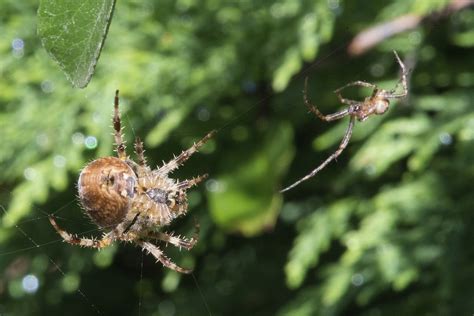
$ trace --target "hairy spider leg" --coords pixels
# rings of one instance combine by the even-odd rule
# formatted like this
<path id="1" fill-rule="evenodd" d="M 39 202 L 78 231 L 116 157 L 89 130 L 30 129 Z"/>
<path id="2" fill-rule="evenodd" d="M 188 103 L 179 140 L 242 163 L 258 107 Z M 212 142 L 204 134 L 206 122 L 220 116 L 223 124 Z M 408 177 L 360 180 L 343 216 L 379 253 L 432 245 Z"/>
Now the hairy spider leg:
<path id="1" fill-rule="evenodd" d="M 125 152 L 126 147 L 123 138 L 121 125 L 121 121 L 119 109 L 119 90 L 116 90 L 114 101 L 114 113 L 113 120 L 114 136 L 116 148 L 116 151 L 119 158 L 123 160 L 127 159 L 126 150 Z"/>
<path id="2" fill-rule="evenodd" d="M 110 245 L 114 240 L 115 231 L 112 231 L 103 236 L 101 239 L 87 238 L 81 238 L 76 235 L 67 232 L 58 226 L 53 216 L 49 216 L 49 220 L 52 225 L 63 239 L 65 241 L 70 244 L 74 245 L 78 245 L 84 247 L 88 247 L 98 249 L 104 248 Z"/>
<path id="3" fill-rule="evenodd" d="M 160 240 L 173 245 L 180 248 L 182 247 L 187 250 L 191 250 L 195 245 L 198 241 L 199 237 L 200 225 L 195 219 L 195 230 L 193 235 L 190 239 L 182 238 L 179 236 L 175 236 L 171 233 L 161 232 L 152 231 L 145 235 L 145 238 L 150 239 L 155 239 Z"/>
<path id="4" fill-rule="evenodd" d="M 322 163 L 308 174 L 302 178 L 291 185 L 281 190 L 280 193 L 287 191 L 295 187 L 304 181 L 305 181 L 314 176 L 328 164 L 333 160 L 337 158 L 347 146 L 351 137 L 354 125 L 355 120 L 355 116 L 350 116 L 349 124 L 344 136 L 337 150 Z"/>
<path id="5" fill-rule="evenodd" d="M 159 174 L 166 175 L 175 170 L 190 158 L 193 154 L 197 152 L 199 148 L 205 144 L 209 139 L 215 135 L 216 131 L 217 130 L 213 130 L 206 135 L 200 140 L 196 143 L 195 143 L 188 149 L 184 151 L 179 155 L 158 169 L 157 171 Z"/>
<path id="6" fill-rule="evenodd" d="M 123 230 L 123 234 L 126 234 L 136 222 L 141 213 L 139 211 L 127 225 Z"/>
<path id="7" fill-rule="evenodd" d="M 104 248 L 108 246 L 115 240 L 114 235 L 116 235 L 116 230 L 114 230 L 105 235 L 102 239 L 97 240 L 92 238 L 79 238 L 78 236 L 68 233 L 59 227 L 53 217 L 49 215 L 49 219 L 52 225 L 64 240 L 65 241 L 71 244 L 98 249 Z M 135 234 L 126 234 L 123 239 L 134 242 L 150 253 L 165 266 L 178 272 L 189 274 L 193 271 L 182 268 L 173 263 L 170 259 L 166 257 L 160 249 L 151 243 L 139 240 L 135 241 Z M 161 233 L 150 233 L 149 237 L 163 240 L 179 247 L 182 247 L 188 250 L 194 246 L 198 240 L 199 228 L 199 224 L 196 224 L 194 236 L 189 240 L 183 240 L 174 236 Z"/>
<path id="8" fill-rule="evenodd" d="M 160 262 L 166 267 L 181 273 L 189 274 L 193 271 L 189 269 L 185 269 L 180 267 L 174 263 L 167 257 L 164 254 L 158 247 L 149 242 L 141 241 L 143 240 L 139 240 L 134 242 L 140 246 L 145 250 L 146 250 L 151 254 Z"/>
<path id="9" fill-rule="evenodd" d="M 336 120 L 344 117 L 349 114 L 349 110 L 348 109 L 342 110 L 333 114 L 325 115 L 319 111 L 319 109 L 309 101 L 307 93 L 308 76 L 305 80 L 304 97 L 304 103 L 309 110 L 319 118 L 322 120 L 327 122 Z"/>
<path id="10" fill-rule="evenodd" d="M 178 189 L 183 189 L 185 190 L 190 188 L 198 184 L 204 180 L 208 177 L 208 174 L 204 174 L 188 180 L 188 179 L 178 183 L 177 185 Z"/>
<path id="11" fill-rule="evenodd" d="M 398 55 L 396 51 L 393 51 L 394 54 L 399 65 L 401 69 L 401 76 L 400 80 L 396 84 L 395 88 L 387 92 L 383 93 L 383 97 L 388 98 L 401 98 L 405 97 L 408 93 L 407 78 L 408 73 L 405 67 L 405 66 Z M 395 93 L 398 88 L 401 83 L 403 91 L 401 93 L 395 94 Z"/>
<path id="12" fill-rule="evenodd" d="M 335 92 L 341 103 L 351 105 L 358 103 L 361 101 L 357 101 L 343 98 L 341 92 L 343 90 L 349 87 L 354 86 L 359 86 L 373 89 L 375 94 L 378 89 L 377 85 L 363 81 L 358 80 L 358 81 L 351 82 L 333 91 Z"/>
<path id="13" fill-rule="evenodd" d="M 379 88 L 377 86 L 377 85 L 363 81 L 358 80 L 349 83 L 333 91 L 337 94 L 340 93 L 342 90 L 352 86 L 360 86 L 375 89 Z"/>
<path id="14" fill-rule="evenodd" d="M 134 145 L 135 152 L 138 160 L 138 164 L 142 167 L 147 167 L 147 163 L 146 159 L 144 155 L 144 148 L 143 143 L 139 137 L 136 137 Z"/>
<path id="15" fill-rule="evenodd" d="M 361 103 L 360 101 L 350 100 L 352 99 L 347 99 L 342 96 L 341 91 L 348 87 L 355 86 L 360 86 L 373 89 L 373 95 L 377 94 L 378 88 L 375 84 L 373 84 L 363 81 L 358 80 L 358 81 L 351 82 L 335 90 L 334 92 L 337 96 L 340 102 L 344 104 L 351 105 L 356 105 Z"/>

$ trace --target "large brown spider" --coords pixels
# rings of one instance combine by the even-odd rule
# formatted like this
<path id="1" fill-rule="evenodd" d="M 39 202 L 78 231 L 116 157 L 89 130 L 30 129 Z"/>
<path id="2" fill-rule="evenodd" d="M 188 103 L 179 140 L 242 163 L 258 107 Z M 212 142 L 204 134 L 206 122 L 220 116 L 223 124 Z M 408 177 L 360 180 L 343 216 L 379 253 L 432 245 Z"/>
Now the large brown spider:
<path id="1" fill-rule="evenodd" d="M 285 192 L 314 176 L 333 160 L 337 158 L 347 146 L 351 136 L 356 119 L 361 122 L 365 121 L 368 117 L 374 114 L 381 115 L 387 111 L 390 103 L 389 99 L 397 99 L 405 97 L 408 93 L 407 80 L 407 72 L 403 63 L 396 52 L 397 51 L 393 51 L 397 61 L 401 69 L 401 77 L 394 89 L 388 91 L 380 88 L 374 84 L 362 81 L 356 81 L 349 83 L 334 91 L 341 103 L 349 106 L 345 109 L 332 114 L 325 115 L 320 112 L 317 107 L 310 103 L 307 96 L 307 77 L 305 81 L 304 98 L 304 102 L 309 110 L 322 120 L 328 122 L 340 119 L 347 116 L 350 116 L 349 125 L 341 142 L 337 150 L 316 168 L 308 174 L 291 185 L 281 190 L 280 192 Z M 342 90 L 351 86 L 360 86 L 374 89 L 371 96 L 364 99 L 364 101 L 357 101 L 343 98 L 341 94 Z M 397 94 L 396 91 L 401 82 L 403 91 Z"/>
<path id="2" fill-rule="evenodd" d="M 52 216 L 49 217 L 51 223 L 64 240 L 70 244 L 100 249 L 108 246 L 115 241 L 126 241 L 134 243 L 150 253 L 165 266 L 182 273 L 190 273 L 190 270 L 179 267 L 163 254 L 162 250 L 150 241 L 161 241 L 190 250 L 198 240 L 199 224 L 195 225 L 195 235 L 189 239 L 164 232 L 160 232 L 159 229 L 170 224 L 177 217 L 186 214 L 188 207 L 186 190 L 206 179 L 207 175 L 199 176 L 189 180 L 180 181 L 169 178 L 168 175 L 189 159 L 194 153 L 214 135 L 215 131 L 210 132 L 202 139 L 173 159 L 158 169 L 151 169 L 146 163 L 142 141 L 138 137 L 134 144 L 137 163 L 130 159 L 125 152 L 126 148 L 121 131 L 121 122 L 119 110 L 118 89 L 115 95 L 113 123 L 117 157 L 105 157 L 92 161 L 82 170 L 78 182 L 79 198 L 85 212 L 98 226 L 106 231 L 101 239 L 87 238 L 81 238 L 65 231 L 59 227 Z"/>

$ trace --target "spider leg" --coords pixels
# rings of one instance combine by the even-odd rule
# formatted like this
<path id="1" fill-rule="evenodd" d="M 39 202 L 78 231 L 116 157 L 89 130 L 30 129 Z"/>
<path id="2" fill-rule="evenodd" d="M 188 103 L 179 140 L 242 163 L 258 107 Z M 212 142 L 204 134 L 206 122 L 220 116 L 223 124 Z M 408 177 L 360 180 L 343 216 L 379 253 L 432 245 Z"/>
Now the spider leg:
<path id="1" fill-rule="evenodd" d="M 119 109 L 119 90 L 116 90 L 114 101 L 114 114 L 113 118 L 114 136 L 116 147 L 116 151 L 120 159 L 124 160 L 127 158 L 125 150 L 126 148 L 123 138 L 122 132 L 121 129 L 121 121 Z"/>
<path id="2" fill-rule="evenodd" d="M 342 96 L 341 91 L 348 87 L 353 86 L 360 86 L 374 89 L 375 92 L 378 88 L 376 85 L 363 81 L 355 81 L 350 83 L 349 83 L 344 86 L 337 89 L 334 92 L 337 96 L 340 102 L 347 105 L 355 105 L 361 103 L 358 101 L 347 99 L 346 99 Z"/>
<path id="3" fill-rule="evenodd" d="M 319 109 L 309 101 L 307 93 L 307 88 L 308 78 L 307 76 L 305 80 L 304 97 L 304 103 L 309 110 L 311 112 L 316 115 L 316 116 L 322 120 L 327 122 L 337 120 L 344 117 L 349 113 L 348 109 L 342 110 L 333 114 L 325 115 L 319 111 Z"/>
<path id="4" fill-rule="evenodd" d="M 164 255 L 162 250 L 161 250 L 156 246 L 148 242 L 137 240 L 139 241 L 135 241 L 136 243 L 151 254 L 166 267 L 170 269 L 174 270 L 178 272 L 188 274 L 192 272 L 193 271 L 189 269 L 185 269 L 180 267 L 174 263 L 167 257 Z"/>
<path id="5" fill-rule="evenodd" d="M 351 82 L 335 90 L 334 93 L 336 93 L 336 94 L 348 87 L 353 86 L 360 86 L 375 89 L 379 88 L 377 86 L 377 85 L 363 81 L 358 80 L 358 81 Z"/>
<path id="6" fill-rule="evenodd" d="M 120 235 L 123 235 L 128 233 L 128 232 L 135 223 L 140 215 L 140 213 L 136 213 L 136 214 L 131 221 L 125 221 L 120 224 L 119 225 L 116 230 L 119 232 L 121 232 Z M 124 226 L 125 225 L 127 226 Z"/>
<path id="7" fill-rule="evenodd" d="M 80 245 L 78 246 L 100 249 L 108 246 L 114 241 L 113 234 L 111 233 L 106 234 L 103 238 L 98 240 L 93 238 L 81 238 L 76 235 L 71 234 L 59 227 L 53 217 L 54 216 L 49 216 L 49 220 L 52 225 L 63 239 L 66 242 L 73 245 Z"/>
<path id="8" fill-rule="evenodd" d="M 146 157 L 145 159 L 144 152 L 143 143 L 139 137 L 136 137 L 135 141 L 134 146 L 135 153 L 137 157 L 138 163 L 134 162 L 133 160 L 129 159 L 126 160 L 127 163 L 139 177 L 145 177 L 148 172 L 150 169 L 147 164 Z"/>
<path id="9" fill-rule="evenodd" d="M 182 181 L 177 184 L 179 190 L 180 189 L 188 189 L 198 184 L 204 180 L 208 177 L 208 174 L 204 174 L 204 175 L 199 176 L 191 179 Z"/>
<path id="10" fill-rule="evenodd" d="M 407 78 L 408 72 L 405 67 L 405 66 L 398 55 L 396 51 L 393 51 L 394 54 L 399 65 L 401 69 L 401 77 L 397 84 L 396 84 L 395 88 L 383 94 L 383 97 L 388 98 L 401 98 L 405 97 L 408 93 Z M 402 92 L 397 94 L 395 93 L 401 83 L 403 91 Z"/>
<path id="11" fill-rule="evenodd" d="M 339 100 L 342 104 L 350 105 L 350 106 L 359 104 L 361 102 L 353 100 L 344 98 L 343 97 L 340 92 L 336 93 L 336 94 Z"/>
<path id="12" fill-rule="evenodd" d="M 190 239 L 182 238 L 179 236 L 175 236 L 171 233 L 157 232 L 149 232 L 145 237 L 147 238 L 160 240 L 173 245 L 180 248 L 184 248 L 187 250 L 191 250 L 195 245 L 198 241 L 200 228 L 199 224 L 196 220 L 195 225 L 195 231 L 193 235 Z"/>
<path id="13" fill-rule="evenodd" d="M 138 162 L 140 166 L 145 167 L 147 166 L 147 162 L 145 157 L 144 154 L 144 150 L 143 143 L 139 137 L 136 137 L 134 147 Z"/>
<path id="14" fill-rule="evenodd" d="M 158 174 L 166 175 L 175 170 L 181 165 L 189 159 L 193 154 L 197 152 L 199 148 L 205 144 L 211 137 L 213 137 L 217 130 L 213 130 L 196 143 L 195 143 L 188 149 L 182 152 L 181 154 L 170 161 L 157 170 Z"/>
<path id="15" fill-rule="evenodd" d="M 347 146 L 351 137 L 355 121 L 355 116 L 350 116 L 349 124 L 344 136 L 337 150 L 322 163 L 308 174 L 302 178 L 291 185 L 281 190 L 280 193 L 287 191 L 295 187 L 304 181 L 305 181 L 314 176 L 333 160 L 337 158 Z"/>

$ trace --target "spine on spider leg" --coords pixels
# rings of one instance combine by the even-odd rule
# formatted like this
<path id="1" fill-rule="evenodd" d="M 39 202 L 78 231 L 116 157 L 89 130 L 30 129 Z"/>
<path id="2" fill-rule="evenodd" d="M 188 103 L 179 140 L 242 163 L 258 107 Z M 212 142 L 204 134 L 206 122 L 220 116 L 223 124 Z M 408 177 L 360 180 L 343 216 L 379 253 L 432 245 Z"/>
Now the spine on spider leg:
<path id="1" fill-rule="evenodd" d="M 116 90 L 115 94 L 114 103 L 114 110 L 113 125 L 115 133 L 114 134 L 115 142 L 117 147 L 116 150 L 118 155 L 120 159 L 126 159 L 126 151 L 125 153 L 126 148 L 125 141 L 124 143 L 122 132 L 121 121 L 119 109 L 119 90 Z"/>
<path id="2" fill-rule="evenodd" d="M 189 274 L 193 271 L 190 269 L 185 269 L 179 266 L 172 262 L 169 258 L 165 256 L 161 250 L 156 246 L 148 242 L 140 241 L 136 242 L 136 243 L 153 256 L 166 267 L 181 273 L 188 274 Z"/>
<path id="3" fill-rule="evenodd" d="M 198 242 L 199 238 L 200 229 L 200 225 L 197 219 L 194 216 L 193 220 L 194 222 L 194 227 L 195 229 L 193 235 L 189 241 L 190 245 L 190 249 L 194 247 L 194 245 Z"/>
<path id="4" fill-rule="evenodd" d="M 207 178 L 208 178 L 208 174 L 204 174 L 200 176 L 198 176 L 189 180 L 185 180 L 181 182 L 178 183 L 178 188 L 181 189 L 188 189 L 198 184 Z"/>
<path id="5" fill-rule="evenodd" d="M 176 169 L 187 161 L 193 154 L 197 152 L 199 148 L 203 146 L 210 138 L 214 136 L 218 132 L 215 130 L 213 130 L 210 132 L 200 140 L 192 145 L 189 149 L 182 151 L 181 154 L 176 157 L 158 169 L 158 173 L 166 175 Z"/>
<path id="6" fill-rule="evenodd" d="M 99 249 L 106 247 L 110 245 L 113 239 L 105 237 L 99 240 L 92 238 L 88 239 L 79 237 L 75 235 L 68 233 L 59 227 L 53 217 L 54 216 L 49 216 L 49 220 L 52 225 L 65 242 L 69 243 L 73 245 L 78 245 L 83 247 L 87 247 Z"/>
<path id="7" fill-rule="evenodd" d="M 135 142 L 134 149 L 135 147 L 135 152 L 137 156 L 139 165 L 143 167 L 145 167 L 147 164 L 146 158 L 144 155 L 145 150 L 144 149 L 143 143 L 139 137 L 136 137 Z"/>

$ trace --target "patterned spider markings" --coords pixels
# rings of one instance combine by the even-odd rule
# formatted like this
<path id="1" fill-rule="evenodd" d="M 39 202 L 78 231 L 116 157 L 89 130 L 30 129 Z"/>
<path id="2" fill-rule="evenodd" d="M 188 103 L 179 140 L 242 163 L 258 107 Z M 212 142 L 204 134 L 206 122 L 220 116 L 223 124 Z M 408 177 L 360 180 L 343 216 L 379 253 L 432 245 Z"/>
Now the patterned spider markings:
<path id="1" fill-rule="evenodd" d="M 403 63 L 396 52 L 392 51 L 401 69 L 401 78 L 395 87 L 391 90 L 380 89 L 377 85 L 363 81 L 356 81 L 349 83 L 334 91 L 341 103 L 347 105 L 347 108 L 332 114 L 325 115 L 320 112 L 316 106 L 310 103 L 307 96 L 307 77 L 305 81 L 304 98 L 304 102 L 308 109 L 319 118 L 324 121 L 328 122 L 340 119 L 349 116 L 349 124 L 344 136 L 337 150 L 316 168 L 302 178 L 280 191 L 282 193 L 291 189 L 314 176 L 333 160 L 337 158 L 347 146 L 351 137 L 356 117 L 361 123 L 373 114 L 380 115 L 384 114 L 389 109 L 390 99 L 397 99 L 404 98 L 408 93 L 407 75 L 408 73 Z M 371 96 L 365 98 L 364 101 L 357 101 L 344 98 L 341 93 L 342 90 L 351 86 L 360 86 L 374 89 Z M 397 93 L 397 89 L 401 83 L 402 91 Z"/>
<path id="2" fill-rule="evenodd" d="M 151 169 L 147 164 L 144 154 L 143 144 L 141 140 L 137 138 L 134 145 L 137 162 L 133 161 L 126 153 L 126 147 L 123 139 L 119 109 L 119 93 L 117 89 L 115 97 L 113 123 L 117 157 L 105 157 L 92 161 L 82 170 L 78 182 L 79 198 L 85 212 L 92 220 L 96 224 L 106 232 L 101 239 L 83 238 L 71 234 L 60 228 L 53 217 L 49 217 L 51 224 L 66 242 L 75 245 L 100 249 L 108 246 L 115 241 L 127 241 L 135 244 L 151 254 L 166 267 L 182 273 L 190 273 L 191 270 L 182 268 L 171 261 L 153 241 L 162 241 L 187 250 L 191 250 L 198 240 L 199 224 L 195 223 L 195 235 L 190 239 L 159 231 L 159 229 L 170 224 L 177 217 L 186 214 L 188 207 L 186 191 L 204 180 L 208 175 L 199 176 L 190 180 L 179 181 L 169 178 L 169 174 L 180 167 L 202 146 L 214 135 L 216 131 L 211 131 L 202 139 L 173 159 L 157 169 Z"/>

